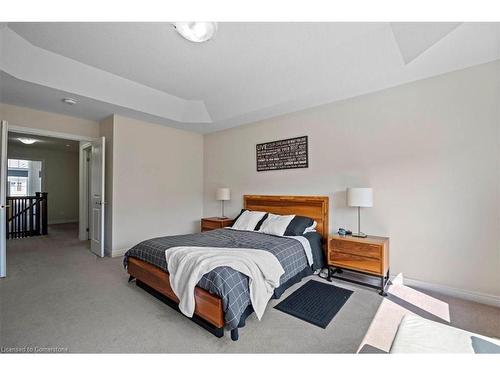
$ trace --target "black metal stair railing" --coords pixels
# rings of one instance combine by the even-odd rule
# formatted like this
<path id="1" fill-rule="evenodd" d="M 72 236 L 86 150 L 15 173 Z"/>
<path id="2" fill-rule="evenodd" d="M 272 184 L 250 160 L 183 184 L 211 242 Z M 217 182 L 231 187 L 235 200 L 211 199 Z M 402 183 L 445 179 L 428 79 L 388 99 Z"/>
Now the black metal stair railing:
<path id="1" fill-rule="evenodd" d="M 45 235 L 48 233 L 48 217 L 47 213 L 48 203 L 47 197 L 48 193 L 37 192 L 34 196 L 11 196 L 7 197 L 7 239 L 21 238 L 34 236 Z"/>

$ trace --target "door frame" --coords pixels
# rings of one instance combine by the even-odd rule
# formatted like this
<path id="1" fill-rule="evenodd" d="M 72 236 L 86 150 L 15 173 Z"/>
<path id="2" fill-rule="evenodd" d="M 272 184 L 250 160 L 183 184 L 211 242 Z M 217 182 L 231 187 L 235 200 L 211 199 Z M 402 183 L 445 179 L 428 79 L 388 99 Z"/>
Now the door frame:
<path id="1" fill-rule="evenodd" d="M 90 193 L 89 188 L 89 165 L 86 160 L 86 154 L 87 150 L 92 148 L 92 143 L 87 141 L 80 141 L 79 152 L 79 240 L 84 241 L 90 239 L 90 221 L 89 212 L 91 203 L 88 198 Z"/>
<path id="2" fill-rule="evenodd" d="M 92 218 L 90 221 L 91 227 L 90 232 L 91 252 L 100 257 L 105 257 L 105 251 L 105 194 L 105 137 L 103 136 L 96 141 L 92 142 L 91 173 L 92 173 L 91 182 L 91 201 L 90 206 L 92 209 Z M 98 215 L 96 217 L 96 210 Z"/>
<path id="3" fill-rule="evenodd" d="M 8 123 L 8 131 L 11 132 L 20 133 L 30 135 L 36 135 L 48 137 L 59 138 L 76 141 L 86 141 L 90 142 L 100 138 L 98 137 L 96 138 L 84 136 L 68 133 L 51 131 L 49 130 L 33 128 L 15 125 Z"/>
<path id="4" fill-rule="evenodd" d="M 82 159 L 82 144 L 86 147 L 96 141 L 100 140 L 101 136 L 97 138 L 67 133 L 21 126 L 8 123 L 7 128 L 7 133 L 12 132 L 24 134 L 66 139 L 67 140 L 80 141 L 79 160 L 79 220 L 82 221 L 82 211 L 86 211 L 88 216 L 88 207 L 82 206 L 82 195 L 83 191 L 82 184 L 87 179 L 82 179 L 83 170 Z M 85 233 L 81 234 L 81 226 L 80 224 L 79 238 L 83 238 L 86 233 L 86 226 L 84 229 Z"/>
<path id="5" fill-rule="evenodd" d="M 7 260 L 6 249 L 6 239 L 7 235 L 6 231 L 7 215 L 6 216 L 7 208 L 7 203 L 6 199 L 7 193 L 7 170 L 8 166 L 7 155 L 8 131 L 9 126 L 7 121 L 3 120 L 0 120 L 1 126 L 1 130 L 0 139 L 2 144 L 0 152 L 1 152 L 0 162 L 2 163 L 0 170 L 1 175 L 0 180 L 0 206 L 1 204 L 0 213 L 1 217 L 0 224 L 0 278 L 6 277 L 7 273 L 7 269 L 6 264 Z"/>

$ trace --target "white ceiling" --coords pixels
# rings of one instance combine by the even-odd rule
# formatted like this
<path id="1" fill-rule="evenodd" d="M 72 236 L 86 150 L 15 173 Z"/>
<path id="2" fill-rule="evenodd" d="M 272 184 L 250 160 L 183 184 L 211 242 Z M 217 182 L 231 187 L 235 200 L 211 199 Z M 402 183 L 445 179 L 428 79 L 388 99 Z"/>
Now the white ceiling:
<path id="1" fill-rule="evenodd" d="M 63 114 L 95 121 L 99 121 L 114 113 L 128 117 L 181 128 L 190 126 L 193 124 L 178 122 L 165 118 L 100 101 L 87 97 L 37 84 L 17 79 L 9 75 L 4 72 L 0 71 L 0 102 Z M 70 97 L 77 100 L 79 104 L 71 106 L 63 103 L 61 99 L 65 97 Z"/>
<path id="2" fill-rule="evenodd" d="M 392 30 L 397 43 L 402 55 L 405 64 L 409 63 L 425 51 L 434 45 L 460 25 L 460 23 L 424 23 L 411 22 L 407 23 L 391 23 Z"/>
<path id="3" fill-rule="evenodd" d="M 1 101 L 98 120 L 114 113 L 205 133 L 383 89 L 404 83 L 491 61 L 500 58 L 500 23 L 448 23 L 220 23 L 216 37 L 207 43 L 195 44 L 182 39 L 169 23 L 9 23 L 3 31 L 3 61 L 0 55 Z M 60 100 L 63 95 L 77 96 L 82 102 L 75 106 L 62 106 Z"/>

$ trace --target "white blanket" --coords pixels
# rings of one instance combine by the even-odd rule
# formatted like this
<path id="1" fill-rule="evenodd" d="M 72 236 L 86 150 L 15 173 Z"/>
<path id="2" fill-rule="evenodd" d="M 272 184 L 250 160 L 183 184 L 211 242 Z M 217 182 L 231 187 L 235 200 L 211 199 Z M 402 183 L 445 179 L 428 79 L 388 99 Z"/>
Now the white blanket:
<path id="1" fill-rule="evenodd" d="M 195 300 L 194 293 L 195 287 L 203 275 L 220 266 L 226 266 L 240 272 L 249 277 L 250 299 L 254 310 L 259 320 L 262 316 L 275 288 L 279 286 L 279 280 L 284 271 L 280 263 L 272 253 L 262 250 L 241 248 L 235 249 L 207 247 L 173 247 L 165 251 L 170 279 L 170 286 L 180 301 L 179 306 L 180 311 L 189 317 L 193 316 L 195 308 Z"/>

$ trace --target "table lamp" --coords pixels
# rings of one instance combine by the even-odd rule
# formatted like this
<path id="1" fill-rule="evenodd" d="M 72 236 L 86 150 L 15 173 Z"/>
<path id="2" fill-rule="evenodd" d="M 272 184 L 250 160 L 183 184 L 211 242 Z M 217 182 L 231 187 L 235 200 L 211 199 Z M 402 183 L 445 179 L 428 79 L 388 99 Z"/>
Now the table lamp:
<path id="1" fill-rule="evenodd" d="M 347 188 L 346 192 L 347 200 L 347 205 L 350 207 L 357 207 L 358 211 L 358 229 L 357 233 L 353 233 L 352 236 L 357 237 L 365 238 L 368 236 L 360 231 L 360 207 L 373 207 L 373 192 L 372 188 Z"/>
<path id="2" fill-rule="evenodd" d="M 218 188 L 216 192 L 216 200 L 222 201 L 221 202 L 222 214 L 221 219 L 225 219 L 226 218 L 224 212 L 224 202 L 230 200 L 230 189 L 228 188 Z"/>

